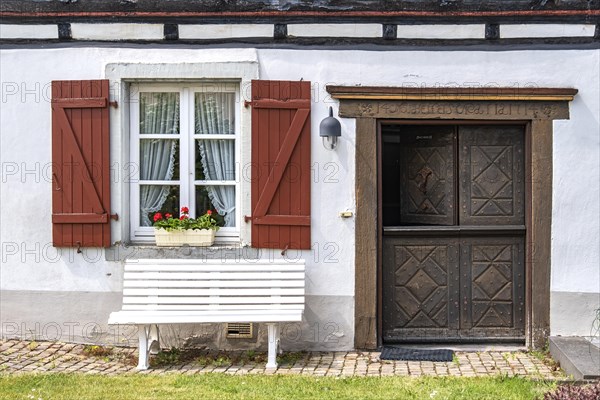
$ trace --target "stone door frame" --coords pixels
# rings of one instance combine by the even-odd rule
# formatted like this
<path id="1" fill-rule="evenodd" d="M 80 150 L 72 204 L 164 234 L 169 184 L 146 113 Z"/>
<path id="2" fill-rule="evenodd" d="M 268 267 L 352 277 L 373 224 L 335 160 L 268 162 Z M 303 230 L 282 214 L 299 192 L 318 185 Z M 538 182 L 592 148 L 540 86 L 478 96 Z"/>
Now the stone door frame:
<path id="1" fill-rule="evenodd" d="M 453 124 L 462 122 L 505 123 L 509 121 L 526 124 L 526 152 L 525 156 L 526 180 L 526 343 L 527 347 L 543 347 L 549 334 L 552 195 L 552 151 L 553 119 L 569 119 L 569 103 L 577 93 L 577 89 L 537 88 L 421 88 L 342 86 L 326 86 L 332 98 L 339 100 L 339 118 L 356 118 L 356 157 L 355 280 L 355 349 L 375 349 L 381 342 L 381 325 L 380 310 L 381 304 L 380 265 L 381 243 L 378 189 L 378 141 L 380 122 L 387 119 L 446 121 Z"/>

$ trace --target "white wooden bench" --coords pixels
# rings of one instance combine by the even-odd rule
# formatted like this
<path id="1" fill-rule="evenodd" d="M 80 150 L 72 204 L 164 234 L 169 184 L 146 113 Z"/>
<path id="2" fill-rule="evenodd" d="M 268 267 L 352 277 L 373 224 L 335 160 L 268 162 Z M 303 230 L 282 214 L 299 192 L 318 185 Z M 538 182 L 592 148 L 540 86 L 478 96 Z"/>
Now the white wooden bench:
<path id="1" fill-rule="evenodd" d="M 138 369 L 147 369 L 149 365 L 150 346 L 158 337 L 158 326 L 164 324 L 232 323 L 265 322 L 268 327 L 268 357 L 267 368 L 277 368 L 276 355 L 279 346 L 280 322 L 301 322 L 304 309 L 305 272 L 304 259 L 296 262 L 260 260 L 256 261 L 169 259 L 138 259 L 125 261 L 122 311 L 110 313 L 108 324 L 138 325 L 139 347 L 139 358 Z"/>

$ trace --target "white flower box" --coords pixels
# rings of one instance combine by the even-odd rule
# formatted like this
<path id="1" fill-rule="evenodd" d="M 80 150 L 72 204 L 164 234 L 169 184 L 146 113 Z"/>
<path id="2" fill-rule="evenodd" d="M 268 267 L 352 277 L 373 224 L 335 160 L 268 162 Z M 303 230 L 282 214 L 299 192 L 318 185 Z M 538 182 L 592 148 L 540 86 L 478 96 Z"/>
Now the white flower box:
<path id="1" fill-rule="evenodd" d="M 164 229 L 155 229 L 156 246 L 166 247 L 181 246 L 185 245 L 194 246 L 210 246 L 214 243 L 215 237 L 215 230 L 211 229 L 191 230 L 178 230 L 168 231 Z"/>

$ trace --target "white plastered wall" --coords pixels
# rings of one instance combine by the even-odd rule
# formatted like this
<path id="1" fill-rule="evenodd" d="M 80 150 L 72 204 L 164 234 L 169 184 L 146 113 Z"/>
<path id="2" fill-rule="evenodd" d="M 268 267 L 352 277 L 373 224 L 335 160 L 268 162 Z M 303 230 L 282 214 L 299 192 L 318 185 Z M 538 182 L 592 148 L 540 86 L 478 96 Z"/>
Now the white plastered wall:
<path id="1" fill-rule="evenodd" d="M 544 50 L 493 52 L 473 52 L 286 50 L 217 49 L 101 48 L 82 47 L 67 49 L 11 49 L 1 51 L 2 110 L 0 139 L 2 167 L 1 218 L 2 266 L 0 270 L 0 286 L 5 297 L 10 292 L 88 293 L 119 295 L 121 288 L 121 263 L 106 261 L 102 251 L 85 249 L 82 255 L 68 249 L 58 253 L 51 245 L 51 178 L 47 169 L 51 160 L 49 82 L 56 79 L 104 79 L 107 64 L 144 63 L 185 63 L 258 61 L 260 79 L 309 80 L 313 85 L 312 129 L 313 133 L 312 239 L 316 250 L 301 253 L 307 262 L 307 294 L 321 310 L 312 309 L 309 326 L 329 338 L 323 324 L 338 321 L 337 342 L 325 343 L 318 335 L 312 348 L 347 348 L 353 341 L 354 243 L 354 219 L 340 219 L 339 211 L 354 211 L 354 177 L 356 149 L 354 119 L 342 119 L 342 137 L 337 151 L 323 149 L 317 135 L 319 122 L 326 116 L 330 104 L 337 113 L 337 103 L 329 98 L 325 90 L 325 85 L 442 86 L 570 87 L 580 89 L 571 107 L 571 120 L 554 121 L 554 153 L 552 251 L 552 285 L 551 334 L 586 334 L 591 324 L 591 311 L 599 306 L 600 279 L 599 148 L 600 83 L 598 77 L 600 50 Z M 113 191 L 113 212 L 123 213 L 122 185 L 116 185 Z M 122 153 L 121 145 L 113 140 L 111 157 Z M 122 222 L 113 223 L 115 238 L 119 238 Z M 99 307 L 97 316 L 111 311 Z M 36 307 L 33 300 L 22 307 Z M 62 315 L 69 315 L 69 310 L 61 310 Z"/>

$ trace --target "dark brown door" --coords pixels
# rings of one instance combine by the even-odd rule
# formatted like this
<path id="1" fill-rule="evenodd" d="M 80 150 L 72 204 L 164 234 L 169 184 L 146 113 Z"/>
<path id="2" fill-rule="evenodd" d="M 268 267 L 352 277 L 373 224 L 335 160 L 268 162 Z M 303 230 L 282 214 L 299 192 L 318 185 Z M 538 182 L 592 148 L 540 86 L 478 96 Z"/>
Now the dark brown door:
<path id="1" fill-rule="evenodd" d="M 520 126 L 439 126 L 383 125 L 382 130 L 382 191 L 383 199 L 382 316 L 384 342 L 524 340 L 524 289 L 525 285 L 524 252 L 524 129 Z"/>

